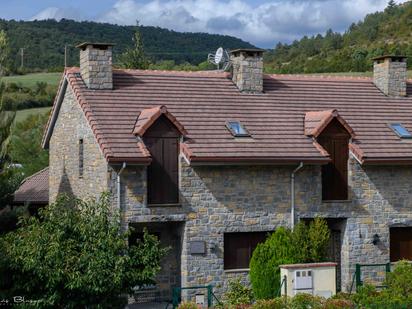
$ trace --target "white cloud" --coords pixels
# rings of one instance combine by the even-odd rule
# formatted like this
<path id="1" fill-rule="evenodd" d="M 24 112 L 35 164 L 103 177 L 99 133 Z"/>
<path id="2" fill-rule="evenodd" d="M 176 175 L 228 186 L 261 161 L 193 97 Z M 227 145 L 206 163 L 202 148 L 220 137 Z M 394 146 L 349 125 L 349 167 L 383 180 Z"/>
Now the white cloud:
<path id="1" fill-rule="evenodd" d="M 324 32 L 330 28 L 336 31 L 343 31 L 352 23 L 362 19 L 366 14 L 381 10 L 386 7 L 388 0 L 269 0 L 257 5 L 253 5 L 251 0 L 151 0 L 142 1 L 135 0 L 118 0 L 111 9 L 101 15 L 95 20 L 123 25 L 134 25 L 137 19 L 142 25 L 158 26 L 172 29 L 177 31 L 218 33 L 236 36 L 261 47 L 273 47 L 278 41 L 289 42 L 300 37 Z M 68 18 L 79 20 L 81 16 L 77 10 L 69 9 L 47 8 L 31 19 L 38 19 L 53 18 L 57 19 Z M 396 2 L 403 2 L 406 0 L 399 0 Z"/>

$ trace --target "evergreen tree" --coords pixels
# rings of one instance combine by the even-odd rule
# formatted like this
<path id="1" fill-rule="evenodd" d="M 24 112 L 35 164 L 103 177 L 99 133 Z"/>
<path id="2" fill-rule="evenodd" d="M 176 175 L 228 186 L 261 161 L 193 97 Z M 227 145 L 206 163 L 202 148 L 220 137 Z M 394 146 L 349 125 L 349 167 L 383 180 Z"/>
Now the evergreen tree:
<path id="1" fill-rule="evenodd" d="M 10 50 L 9 45 L 9 41 L 6 33 L 4 30 L 0 30 L 0 76 L 4 75 L 8 68 L 9 62 Z"/>
<path id="2" fill-rule="evenodd" d="M 139 24 L 137 24 L 136 30 L 133 39 L 134 44 L 133 48 L 128 48 L 121 56 L 120 61 L 122 66 L 127 69 L 146 69 L 149 67 L 149 63 L 148 59 L 145 54 Z"/>
<path id="3" fill-rule="evenodd" d="M 15 112 L 5 110 L 2 101 L 2 95 L 4 91 L 5 87 L 4 83 L 0 83 L 0 172 L 6 159 L 11 136 L 11 131 L 15 116 Z"/>

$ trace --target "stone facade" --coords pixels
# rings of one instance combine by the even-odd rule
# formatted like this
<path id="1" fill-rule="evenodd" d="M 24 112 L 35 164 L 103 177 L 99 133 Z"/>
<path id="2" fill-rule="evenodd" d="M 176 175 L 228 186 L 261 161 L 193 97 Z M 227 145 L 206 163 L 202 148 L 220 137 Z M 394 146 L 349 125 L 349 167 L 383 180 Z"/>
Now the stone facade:
<path id="1" fill-rule="evenodd" d="M 240 91 L 244 92 L 253 93 L 258 93 L 263 91 L 263 55 L 261 51 L 255 51 L 241 50 L 232 52 L 230 59 L 232 63 L 232 79 L 233 81 Z"/>
<path id="2" fill-rule="evenodd" d="M 96 44 L 85 44 L 80 46 L 80 65 L 81 75 L 87 87 L 91 89 L 113 89 L 112 57 L 112 46 L 108 45 Z"/>
<path id="3" fill-rule="evenodd" d="M 228 279 L 239 276 L 247 281 L 248 270 L 224 270 L 223 257 L 224 248 L 223 237 L 225 232 L 273 231 L 280 226 L 290 226 L 290 174 L 295 166 L 249 166 L 228 167 L 206 166 L 190 167 L 185 161 L 181 159 L 180 191 L 181 207 L 147 207 L 146 200 L 145 167 L 130 167 L 122 178 L 122 204 L 125 224 L 134 222 L 145 223 L 149 226 L 159 222 L 180 222 L 182 230 L 182 250 L 180 258 L 182 286 L 213 284 L 215 289 L 218 294 L 225 289 Z M 322 202 L 321 185 L 321 170 L 319 166 L 306 166 L 296 175 L 296 206 L 297 216 L 302 219 L 319 216 L 339 221 L 339 227 L 341 234 L 341 254 L 342 290 L 349 290 L 356 263 L 385 263 L 389 261 L 389 227 L 394 226 L 412 226 L 412 192 L 408 186 L 412 181 L 412 169 L 403 167 L 387 167 L 377 166 L 361 167 L 355 159 L 351 158 L 349 162 L 349 174 L 350 200 L 335 202 Z M 190 255 L 189 250 L 190 241 L 206 241 L 207 251 L 205 255 Z M 372 244 L 373 234 L 378 234 L 382 241 L 376 246 Z"/>
<path id="4" fill-rule="evenodd" d="M 376 60 L 375 60 L 374 64 L 374 68 L 373 79 L 374 83 L 385 95 L 398 97 L 401 96 L 406 96 L 407 65 L 406 58 L 392 57 L 388 56 L 388 57 Z"/>
<path id="5" fill-rule="evenodd" d="M 54 201 L 59 193 L 65 193 L 76 196 L 80 198 L 95 198 L 99 197 L 101 193 L 107 190 L 108 182 L 108 166 L 95 139 L 94 135 L 80 107 L 75 98 L 72 89 L 68 87 L 63 100 L 50 142 L 49 153 L 49 196 L 50 202 Z M 79 140 L 83 138 L 84 156 L 83 176 L 79 172 Z"/>
<path id="6" fill-rule="evenodd" d="M 167 207 L 147 207 L 146 166 L 127 165 L 121 176 L 121 204 L 122 220 L 125 228 L 132 225 L 158 232 L 163 243 L 172 246 L 173 250 L 163 262 L 163 270 L 157 279 L 165 297 L 170 297 L 170 290 L 174 285 L 191 286 L 212 284 L 218 294 L 223 292 L 229 279 L 238 276 L 247 281 L 248 270 L 224 270 L 224 232 L 274 231 L 278 226 L 290 226 L 290 182 L 291 172 L 297 166 L 189 166 L 182 157 L 180 163 L 180 205 Z M 389 228 L 397 226 L 412 226 L 412 167 L 361 166 L 352 156 L 349 161 L 349 200 L 336 202 L 322 202 L 321 166 L 305 166 L 296 174 L 296 213 L 298 218 L 303 219 L 319 216 L 334 221 L 341 234 L 340 255 L 343 290 L 349 290 L 356 263 L 389 263 Z M 94 137 L 93 133 L 71 91 L 68 87 L 50 142 L 50 197 L 52 202 L 59 192 L 68 192 L 81 198 L 98 197 L 102 191 L 111 191 L 113 198 L 113 205 L 117 206 L 117 189 L 116 182 L 119 166 L 111 166 L 107 164 Z M 205 241 L 206 253 L 202 255 L 189 254 L 190 241 Z M 79 138 L 84 140 L 84 177 L 79 177 Z M 380 241 L 376 246 L 371 242 L 375 234 L 379 235 Z"/>

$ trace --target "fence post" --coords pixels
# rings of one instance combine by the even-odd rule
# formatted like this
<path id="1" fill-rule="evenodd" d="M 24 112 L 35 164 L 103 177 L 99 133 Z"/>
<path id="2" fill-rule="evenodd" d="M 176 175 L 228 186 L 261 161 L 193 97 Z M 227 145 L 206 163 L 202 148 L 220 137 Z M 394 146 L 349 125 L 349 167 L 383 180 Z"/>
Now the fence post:
<path id="1" fill-rule="evenodd" d="M 179 304 L 179 288 L 175 288 L 177 287 L 173 288 L 172 297 L 172 301 L 173 309 L 177 308 Z"/>
<path id="2" fill-rule="evenodd" d="M 387 274 L 388 273 L 391 271 L 391 263 L 389 263 L 391 262 L 387 263 L 385 269 Z"/>
<path id="3" fill-rule="evenodd" d="M 207 288 L 207 296 L 208 308 L 211 308 L 212 306 L 212 301 L 213 303 L 212 296 L 212 285 L 208 285 Z"/>
<path id="4" fill-rule="evenodd" d="M 361 275 L 361 266 L 360 264 L 356 264 L 356 269 L 355 273 L 356 277 L 356 289 L 357 291 L 359 287 L 362 286 Z"/>
<path id="5" fill-rule="evenodd" d="M 287 277 L 285 274 L 283 278 L 284 284 L 284 293 L 286 299 L 287 296 Z"/>

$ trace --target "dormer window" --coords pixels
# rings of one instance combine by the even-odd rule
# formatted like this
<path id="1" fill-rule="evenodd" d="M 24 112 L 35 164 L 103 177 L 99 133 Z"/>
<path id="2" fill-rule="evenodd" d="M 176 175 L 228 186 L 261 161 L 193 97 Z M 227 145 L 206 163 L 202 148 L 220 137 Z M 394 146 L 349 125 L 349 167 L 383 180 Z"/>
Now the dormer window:
<path id="1" fill-rule="evenodd" d="M 401 124 L 397 123 L 393 124 L 390 124 L 390 128 L 401 138 L 404 138 L 408 139 L 412 138 L 412 134 Z"/>
<path id="2" fill-rule="evenodd" d="M 249 133 L 243 125 L 238 121 L 230 121 L 227 123 L 227 127 L 230 131 L 234 137 L 250 137 L 250 135 Z"/>
<path id="3" fill-rule="evenodd" d="M 152 108 L 142 110 L 137 119 L 133 133 L 141 138 L 151 157 L 151 162 L 147 169 L 147 201 L 148 205 L 156 206 L 165 205 L 177 205 L 179 202 L 179 142 L 182 137 L 186 136 L 187 132 L 184 128 L 168 110 L 164 105 Z"/>

